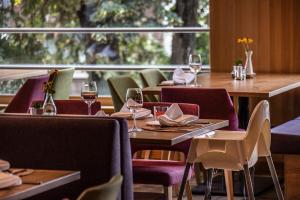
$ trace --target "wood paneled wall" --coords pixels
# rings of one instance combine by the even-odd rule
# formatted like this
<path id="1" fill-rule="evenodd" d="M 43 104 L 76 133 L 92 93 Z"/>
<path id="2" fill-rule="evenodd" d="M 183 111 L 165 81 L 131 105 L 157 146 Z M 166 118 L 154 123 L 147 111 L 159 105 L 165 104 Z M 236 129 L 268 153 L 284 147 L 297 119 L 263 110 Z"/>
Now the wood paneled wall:
<path id="1" fill-rule="evenodd" d="M 212 71 L 223 72 L 231 72 L 232 66 L 236 59 L 241 58 L 245 61 L 245 55 L 241 44 L 237 44 L 237 38 L 242 37 L 250 37 L 254 39 L 252 46 L 253 52 L 253 67 L 255 72 L 282 73 L 300 73 L 300 0 L 210 0 L 210 26 L 211 30 L 210 35 L 211 47 L 210 45 L 211 56 L 210 61 Z M 300 114 L 300 105 L 298 105 L 300 101 L 300 89 L 275 97 L 271 99 L 271 109 L 273 120 L 273 124 L 279 124 Z"/>

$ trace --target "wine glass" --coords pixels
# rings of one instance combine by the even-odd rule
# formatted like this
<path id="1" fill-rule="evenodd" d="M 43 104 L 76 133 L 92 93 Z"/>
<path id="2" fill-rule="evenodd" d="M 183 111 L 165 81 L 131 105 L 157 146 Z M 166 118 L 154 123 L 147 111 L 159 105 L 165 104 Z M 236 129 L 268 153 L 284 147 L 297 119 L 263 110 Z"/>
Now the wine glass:
<path id="1" fill-rule="evenodd" d="M 127 89 L 126 98 L 126 105 L 128 109 L 132 112 L 133 120 L 134 120 L 134 124 L 133 128 L 129 129 L 129 132 L 137 132 L 141 131 L 141 129 L 137 127 L 136 120 L 136 114 L 137 110 L 141 109 L 143 105 L 143 97 L 142 90 L 139 88 L 129 88 Z"/>
<path id="2" fill-rule="evenodd" d="M 202 66 L 201 55 L 199 54 L 190 54 L 189 57 L 189 67 L 191 72 L 195 75 L 194 84 L 195 87 L 199 86 L 197 80 L 197 73 L 201 71 Z"/>
<path id="3" fill-rule="evenodd" d="M 91 115 L 91 106 L 96 100 L 98 94 L 97 90 L 97 86 L 95 81 L 90 81 L 92 82 L 86 82 L 82 83 L 81 92 L 81 97 L 83 100 L 88 106 L 88 115 Z"/>

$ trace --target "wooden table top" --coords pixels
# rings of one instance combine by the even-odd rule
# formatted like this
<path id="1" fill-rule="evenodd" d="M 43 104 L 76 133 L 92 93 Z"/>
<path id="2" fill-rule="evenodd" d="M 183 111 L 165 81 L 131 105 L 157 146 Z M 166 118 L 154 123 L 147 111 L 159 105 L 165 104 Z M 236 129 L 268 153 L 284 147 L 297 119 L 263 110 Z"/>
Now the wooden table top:
<path id="1" fill-rule="evenodd" d="M 288 91 L 296 88 L 300 86 L 300 74 L 257 74 L 255 78 L 243 80 L 236 80 L 232 79 L 230 73 L 216 73 L 203 73 L 198 76 L 198 83 L 201 84 L 201 87 L 208 88 L 225 88 L 231 96 L 250 97 L 259 97 L 268 98 Z M 165 86 L 147 87 L 143 89 L 143 94 L 160 94 L 161 88 L 164 87 L 191 87 L 179 85 L 177 86 Z"/>
<path id="2" fill-rule="evenodd" d="M 8 70 L 0 69 L 0 81 L 4 81 L 9 80 L 19 79 L 31 77 L 43 75 L 47 74 L 47 70 Z"/>
<path id="3" fill-rule="evenodd" d="M 186 129 L 182 127 L 173 127 L 166 130 L 160 129 L 162 130 L 146 130 L 144 129 L 140 132 L 136 132 L 130 133 L 130 137 L 131 143 L 138 144 L 159 144 L 164 145 L 171 146 L 189 139 L 195 136 L 198 136 L 209 132 L 218 129 L 223 128 L 229 125 L 229 120 L 205 119 L 201 119 L 197 122 L 200 124 L 193 128 L 188 128 Z M 145 127 L 146 120 L 137 120 L 137 127 Z M 131 127 L 133 123 L 133 120 L 128 120 L 129 127 Z M 151 127 L 148 128 L 151 129 Z"/>
<path id="4" fill-rule="evenodd" d="M 18 200 L 28 198 L 41 193 L 52 189 L 75 181 L 80 179 L 80 172 L 76 171 L 53 170 L 34 170 L 33 173 L 26 176 L 21 177 L 23 184 L 19 186 L 9 187 L 11 188 L 0 189 L 0 200 Z"/>

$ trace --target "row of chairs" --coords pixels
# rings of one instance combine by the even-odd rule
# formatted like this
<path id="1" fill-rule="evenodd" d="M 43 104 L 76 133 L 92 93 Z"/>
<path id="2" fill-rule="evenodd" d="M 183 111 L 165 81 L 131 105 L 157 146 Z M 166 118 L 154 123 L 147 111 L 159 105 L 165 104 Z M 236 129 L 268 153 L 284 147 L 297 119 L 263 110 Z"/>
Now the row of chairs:
<path id="1" fill-rule="evenodd" d="M 112 77 L 107 80 L 110 90 L 114 106 L 115 111 L 119 111 L 122 107 L 124 105 L 125 101 L 126 92 L 127 88 L 137 88 L 141 87 L 136 83 L 136 81 L 129 76 L 125 75 L 124 76 L 120 76 Z M 141 71 L 140 70 L 140 75 L 143 88 L 144 87 L 150 87 L 155 86 L 162 82 L 163 81 L 167 80 L 165 76 L 159 70 L 155 69 L 146 69 Z M 159 101 L 159 98 L 155 96 L 151 95 L 146 95 L 148 96 L 144 96 L 146 102 L 155 102 Z"/>
<path id="2" fill-rule="evenodd" d="M 35 77 L 28 79 L 25 83 L 20 89 L 6 108 L 4 112 L 7 113 L 26 113 L 34 101 L 43 100 L 45 95 L 42 88 L 44 83 L 53 78 L 48 75 L 42 75 L 44 76 Z M 59 70 L 55 82 L 54 88 L 56 92 L 53 96 L 54 99 L 59 100 L 64 100 L 69 99 L 73 77 L 75 70 L 74 68 L 69 68 L 67 69 Z"/>

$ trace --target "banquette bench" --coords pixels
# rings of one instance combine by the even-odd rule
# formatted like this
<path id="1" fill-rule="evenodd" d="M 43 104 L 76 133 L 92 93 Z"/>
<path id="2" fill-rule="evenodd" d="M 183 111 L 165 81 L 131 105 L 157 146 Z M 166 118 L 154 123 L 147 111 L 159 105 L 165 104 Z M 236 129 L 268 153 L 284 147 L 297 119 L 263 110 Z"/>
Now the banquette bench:
<path id="1" fill-rule="evenodd" d="M 284 164 L 284 170 L 285 200 L 295 200 L 300 199 L 300 189 L 299 191 L 300 183 L 300 117 L 296 118 L 283 124 L 273 128 L 271 132 L 272 132 L 272 136 L 271 148 L 272 154 L 283 154 Z"/>
<path id="2" fill-rule="evenodd" d="M 122 174 L 124 178 L 119 199 L 129 200 L 133 199 L 131 154 L 130 143 L 128 136 L 127 123 L 125 120 L 116 118 L 106 118 L 78 116 L 36 116 L 5 114 L 0 114 L 0 158 L 9 161 L 12 167 L 22 168 L 68 170 L 75 170 L 81 172 L 81 180 L 64 186 L 37 196 L 33 199 L 50 199 L 54 200 L 66 197 L 74 199 L 86 188 L 107 182 L 113 176 L 117 174 Z"/>

